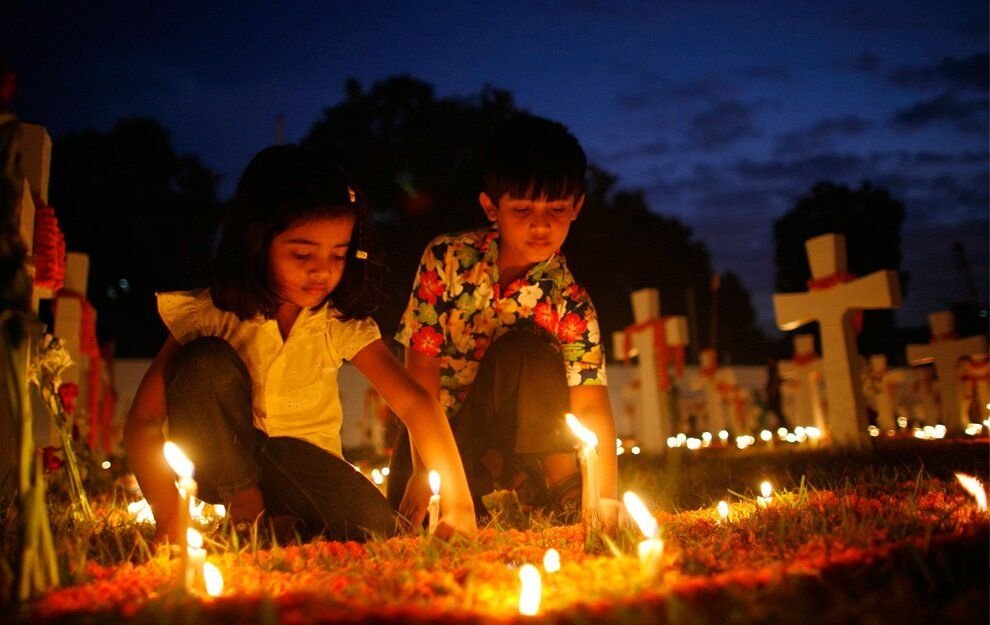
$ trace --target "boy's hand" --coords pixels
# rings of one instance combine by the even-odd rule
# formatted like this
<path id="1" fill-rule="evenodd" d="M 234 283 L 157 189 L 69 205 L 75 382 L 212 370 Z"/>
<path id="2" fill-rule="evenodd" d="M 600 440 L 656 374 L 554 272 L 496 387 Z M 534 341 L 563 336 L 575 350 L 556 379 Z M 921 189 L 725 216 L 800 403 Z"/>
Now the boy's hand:
<path id="1" fill-rule="evenodd" d="M 414 528 L 421 526 L 428 512 L 429 500 L 432 494 L 425 472 L 419 472 L 413 474 L 408 481 L 406 487 L 403 498 L 399 506 L 399 512 L 410 524 Z"/>

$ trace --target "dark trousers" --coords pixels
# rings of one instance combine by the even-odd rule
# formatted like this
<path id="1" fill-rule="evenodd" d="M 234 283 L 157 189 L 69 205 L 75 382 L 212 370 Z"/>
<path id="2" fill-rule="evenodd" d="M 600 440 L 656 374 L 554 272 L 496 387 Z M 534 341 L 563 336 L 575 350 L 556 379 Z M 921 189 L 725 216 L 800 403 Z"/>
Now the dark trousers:
<path id="1" fill-rule="evenodd" d="M 481 460 L 489 450 L 497 451 L 504 459 L 520 456 L 536 457 L 555 452 L 569 453 L 574 451 L 576 441 L 565 424 L 564 416 L 570 405 L 569 393 L 562 358 L 546 336 L 534 330 L 521 329 L 508 332 L 490 345 L 484 356 L 465 402 L 451 420 L 451 427 L 465 468 L 476 511 L 480 514 L 485 510 L 480 498 L 494 489 L 494 478 Z M 401 501 L 412 469 L 408 434 L 403 427 L 398 434 L 391 459 L 387 493 L 389 502 L 396 508 Z"/>
<path id="2" fill-rule="evenodd" d="M 242 360 L 228 343 L 216 337 L 204 337 L 185 344 L 171 361 L 166 371 L 166 397 L 170 438 L 179 445 L 194 464 L 200 498 L 210 502 L 227 503 L 234 494 L 255 486 L 260 487 L 268 515 L 292 515 L 301 521 L 301 531 L 305 537 L 321 534 L 335 540 L 363 540 L 371 535 L 390 536 L 396 532 L 396 515 L 378 489 L 344 460 L 306 441 L 290 437 L 269 437 L 253 427 L 250 376 Z"/>

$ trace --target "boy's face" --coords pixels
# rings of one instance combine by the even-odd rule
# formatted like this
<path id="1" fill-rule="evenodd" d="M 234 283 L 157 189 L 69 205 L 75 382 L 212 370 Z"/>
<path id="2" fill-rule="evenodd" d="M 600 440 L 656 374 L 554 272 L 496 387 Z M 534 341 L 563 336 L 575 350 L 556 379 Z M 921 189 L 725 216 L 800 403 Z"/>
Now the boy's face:
<path id="1" fill-rule="evenodd" d="M 479 196 L 479 201 L 489 220 L 497 223 L 500 233 L 499 253 L 501 266 L 529 266 L 544 261 L 560 249 L 566 238 L 572 221 L 577 218 L 584 201 L 584 195 L 577 197 L 572 195 L 557 199 L 537 198 L 521 198 L 503 194 L 496 202 L 483 191 Z"/>

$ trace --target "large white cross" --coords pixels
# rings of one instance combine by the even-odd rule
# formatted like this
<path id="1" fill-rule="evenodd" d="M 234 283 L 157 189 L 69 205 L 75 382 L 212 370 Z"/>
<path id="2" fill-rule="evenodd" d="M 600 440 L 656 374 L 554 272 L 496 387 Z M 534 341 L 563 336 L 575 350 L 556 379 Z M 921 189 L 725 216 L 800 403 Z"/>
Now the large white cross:
<path id="1" fill-rule="evenodd" d="M 674 415 L 669 390 L 660 388 L 658 381 L 657 357 L 654 346 L 654 328 L 650 326 L 632 334 L 632 348 L 638 355 L 638 369 L 640 384 L 640 395 L 639 409 L 636 414 L 635 430 L 642 449 L 648 452 L 660 452 L 665 450 L 665 442 L 673 427 Z M 639 325 L 652 320 L 660 320 L 660 297 L 657 289 L 649 288 L 635 291 L 631 295 L 635 324 Z M 663 320 L 665 339 L 667 346 L 685 346 L 688 342 L 687 323 L 685 317 L 673 316 Z M 618 359 L 626 359 L 630 354 L 624 353 L 624 333 L 615 333 L 614 352 Z"/>
<path id="2" fill-rule="evenodd" d="M 825 379 L 832 441 L 857 445 L 865 441 L 867 424 L 864 401 L 858 380 L 856 343 L 852 320 L 856 312 L 863 309 L 887 309 L 899 306 L 901 302 L 900 285 L 895 271 L 887 270 L 878 271 L 861 278 L 848 278 L 845 239 L 840 234 L 826 234 L 807 240 L 805 244 L 814 281 L 825 284 L 834 276 L 835 285 L 803 293 L 776 294 L 773 298 L 778 328 L 787 331 L 818 320 L 821 336 Z"/>
<path id="3" fill-rule="evenodd" d="M 960 397 L 958 364 L 961 357 L 985 353 L 987 349 L 987 339 L 983 336 L 976 336 L 960 339 L 954 338 L 954 315 L 949 311 L 939 311 L 928 316 L 932 339 L 930 343 L 908 345 L 907 350 L 908 361 L 912 366 L 934 362 L 940 391 L 942 419 L 951 434 L 962 434 L 968 421 L 968 415 L 962 415 Z"/>
<path id="4" fill-rule="evenodd" d="M 816 353 L 814 347 L 814 336 L 810 334 L 796 334 L 793 339 L 794 349 L 794 360 L 782 361 L 777 365 L 782 380 L 793 380 L 796 385 L 794 401 L 793 425 L 813 425 L 823 432 L 827 431 L 821 397 L 820 385 L 823 374 L 822 360 Z"/>

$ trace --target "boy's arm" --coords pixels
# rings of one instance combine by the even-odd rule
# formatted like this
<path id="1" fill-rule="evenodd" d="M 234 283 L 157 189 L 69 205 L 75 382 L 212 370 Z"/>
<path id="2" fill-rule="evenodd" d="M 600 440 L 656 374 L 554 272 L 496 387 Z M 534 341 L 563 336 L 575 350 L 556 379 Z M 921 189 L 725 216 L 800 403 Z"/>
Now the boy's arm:
<path id="1" fill-rule="evenodd" d="M 608 499 L 617 499 L 617 461 L 615 441 L 617 437 L 615 424 L 610 405 L 607 386 L 602 385 L 570 386 L 570 400 L 571 410 L 580 421 L 597 435 L 599 442 L 597 449 L 600 460 L 600 497 Z"/>
<path id="2" fill-rule="evenodd" d="M 178 350 L 181 345 L 170 335 L 142 379 L 126 419 L 124 430 L 124 440 L 125 452 L 142 492 L 149 504 L 156 520 L 156 541 L 166 537 L 174 542 L 179 537 L 174 526 L 177 510 L 177 493 L 174 483 L 174 474 L 164 458 L 163 449 L 164 441 L 163 426 L 166 416 L 165 381 L 164 374 L 166 365 Z"/>

